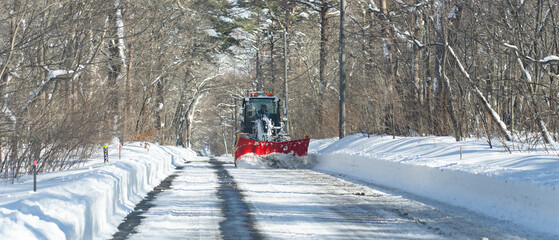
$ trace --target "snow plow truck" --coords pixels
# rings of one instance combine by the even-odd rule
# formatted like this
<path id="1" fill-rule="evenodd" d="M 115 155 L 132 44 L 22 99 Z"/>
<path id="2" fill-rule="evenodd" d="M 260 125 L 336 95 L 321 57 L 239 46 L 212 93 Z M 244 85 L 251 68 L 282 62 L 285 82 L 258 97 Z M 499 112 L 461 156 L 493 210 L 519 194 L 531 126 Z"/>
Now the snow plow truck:
<path id="1" fill-rule="evenodd" d="M 235 166 L 243 159 L 251 159 L 251 161 L 259 161 L 270 167 L 282 167 L 281 161 L 288 161 L 306 156 L 310 139 L 291 140 L 291 139 L 285 128 L 287 119 L 280 116 L 280 99 L 271 93 L 259 92 L 251 92 L 242 100 L 242 104 L 240 110 L 241 115 L 240 122 L 240 128 L 237 135 L 237 140 L 235 146 Z"/>

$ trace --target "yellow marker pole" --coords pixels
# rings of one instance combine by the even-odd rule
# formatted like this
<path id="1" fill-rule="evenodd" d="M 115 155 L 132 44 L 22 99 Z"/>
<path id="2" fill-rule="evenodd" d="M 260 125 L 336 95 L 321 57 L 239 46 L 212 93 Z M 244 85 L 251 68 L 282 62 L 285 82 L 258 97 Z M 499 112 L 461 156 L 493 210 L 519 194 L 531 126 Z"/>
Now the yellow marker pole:
<path id="1" fill-rule="evenodd" d="M 103 145 L 104 157 L 104 164 L 107 165 L 109 161 L 108 156 L 108 145 L 106 144 Z"/>
<path id="2" fill-rule="evenodd" d="M 33 168 L 34 184 L 33 191 L 36 192 L 37 188 L 37 162 L 35 159 L 33 162 Z"/>

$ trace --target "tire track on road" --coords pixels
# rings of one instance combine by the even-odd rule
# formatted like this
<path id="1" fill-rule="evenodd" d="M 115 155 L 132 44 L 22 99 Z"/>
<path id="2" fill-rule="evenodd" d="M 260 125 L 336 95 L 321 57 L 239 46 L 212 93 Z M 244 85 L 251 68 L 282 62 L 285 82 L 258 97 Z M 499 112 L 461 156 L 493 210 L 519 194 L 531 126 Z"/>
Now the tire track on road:
<path id="1" fill-rule="evenodd" d="M 262 235 L 255 226 L 255 221 L 248 205 L 244 200 L 244 196 L 238 187 L 234 179 L 225 168 L 222 162 L 215 159 L 211 159 L 209 161 L 218 177 L 219 183 L 219 187 L 217 191 L 218 198 L 221 200 L 221 212 L 226 219 L 219 223 L 221 234 L 224 239 L 263 239 Z"/>

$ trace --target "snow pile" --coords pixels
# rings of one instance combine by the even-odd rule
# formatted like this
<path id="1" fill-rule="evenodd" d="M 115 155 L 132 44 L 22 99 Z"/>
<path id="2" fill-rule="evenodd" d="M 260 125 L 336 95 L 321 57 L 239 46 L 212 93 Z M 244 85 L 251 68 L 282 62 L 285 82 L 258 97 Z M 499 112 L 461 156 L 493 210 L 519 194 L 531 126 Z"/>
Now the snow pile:
<path id="1" fill-rule="evenodd" d="M 314 156 L 319 152 L 324 149 L 328 147 L 332 144 L 338 140 L 338 138 L 330 138 L 328 139 L 312 139 L 309 144 L 308 150 L 308 154 L 311 156 Z"/>
<path id="2" fill-rule="evenodd" d="M 491 150 L 484 140 L 469 140 L 462 142 L 455 142 L 453 137 L 413 137 L 392 139 L 391 137 L 352 135 L 337 141 L 330 139 L 311 141 L 309 149 L 318 162 L 315 169 L 342 174 L 394 188 L 398 188 L 411 193 L 463 207 L 497 218 L 511 221 L 537 230 L 559 235 L 559 208 L 557 204 L 559 200 L 559 160 L 557 156 L 538 152 L 523 153 L 517 152 L 510 154 L 497 145 Z M 462 147 L 462 160 L 459 156 Z"/>
<path id="3" fill-rule="evenodd" d="M 295 169 L 307 169 L 311 168 L 316 165 L 315 158 L 306 156 L 298 156 L 290 154 L 278 153 L 274 153 L 266 155 L 256 155 L 251 153 L 241 156 L 237 161 L 237 167 L 246 168 L 272 168 Z"/>
<path id="4" fill-rule="evenodd" d="M 122 147 L 122 160 L 118 160 L 118 145 L 114 143 L 109 146 L 109 164 L 104 165 L 102 151 L 88 162 L 85 167 L 62 172 L 38 174 L 37 192 L 33 192 L 33 183 L 32 176 L 27 176 L 18 184 L 3 183 L 0 187 L 0 235 L 2 239 L 109 239 L 123 219 L 145 195 L 164 178 L 174 171 L 173 163 L 178 164 L 185 158 L 196 155 L 193 151 L 182 149 L 155 145 L 141 146 L 138 142 Z"/>

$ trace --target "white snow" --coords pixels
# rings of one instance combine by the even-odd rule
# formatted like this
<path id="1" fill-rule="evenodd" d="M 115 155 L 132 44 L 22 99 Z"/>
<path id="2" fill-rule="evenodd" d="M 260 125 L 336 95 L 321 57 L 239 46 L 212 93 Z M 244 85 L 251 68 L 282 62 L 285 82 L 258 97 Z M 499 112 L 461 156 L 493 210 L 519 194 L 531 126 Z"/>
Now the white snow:
<path id="1" fill-rule="evenodd" d="M 241 168 L 272 168 L 295 169 L 308 169 L 313 167 L 316 163 L 313 158 L 309 158 L 308 156 L 299 156 L 291 154 L 277 153 L 273 153 L 263 156 L 258 156 L 250 153 L 242 156 L 237 160 L 237 166 Z"/>
<path id="2" fill-rule="evenodd" d="M 453 5 L 453 6 L 448 15 L 448 19 L 452 19 L 452 18 L 456 19 L 457 18 L 457 14 L 459 10 L 457 6 L 458 5 Z"/>
<path id="3" fill-rule="evenodd" d="M 374 1 L 375 0 L 370 0 L 369 9 L 370 9 L 375 12 L 380 12 L 380 10 Z"/>
<path id="4" fill-rule="evenodd" d="M 52 173 L 38 174 L 37 192 L 33 192 L 33 181 L 32 176 L 25 176 L 18 184 L 0 183 L 0 239 L 106 239 L 111 237 L 120 222 L 149 191 L 174 170 L 173 163 L 185 158 L 196 155 L 193 151 L 171 147 L 163 147 L 153 144 L 147 148 L 141 147 L 139 143 L 132 143 L 123 147 L 122 160 L 118 160 L 118 144 L 112 143 L 109 147 L 109 164 L 103 165 L 103 156 L 101 147 L 98 155 L 90 160 L 82 168 Z"/>
<path id="5" fill-rule="evenodd" d="M 221 35 L 222 34 L 218 33 L 215 29 L 205 29 L 204 32 L 206 32 L 209 36 L 213 37 L 217 37 Z"/>
<path id="6" fill-rule="evenodd" d="M 549 61 L 559 61 L 559 56 L 549 55 L 551 56 L 548 56 L 538 61 L 541 63 L 545 63 L 544 64 L 551 62 Z"/>
<path id="7" fill-rule="evenodd" d="M 392 213 L 382 211 L 376 212 L 369 211 L 368 204 L 361 198 L 347 192 L 347 182 L 327 175 L 307 170 L 267 169 L 248 169 L 232 168 L 228 170 L 236 181 L 245 196 L 245 200 L 251 204 L 257 227 L 266 239 L 443 239 L 427 229 L 423 229 L 415 224 L 399 219 Z M 370 192 L 363 189 L 358 190 L 367 191 L 367 196 L 378 199 L 381 192 Z M 399 199 L 391 199 L 390 205 Z M 349 188 L 350 193 L 355 189 Z M 383 224 L 374 224 L 380 222 Z"/>
<path id="8" fill-rule="evenodd" d="M 494 148 L 490 149 L 485 140 L 469 140 L 457 143 L 452 137 L 409 137 L 392 139 L 392 137 L 352 135 L 337 141 L 333 139 L 311 141 L 310 151 L 318 162 L 315 170 L 344 174 L 367 181 L 397 189 L 472 210 L 483 214 L 529 227 L 535 230 L 559 235 L 559 205 L 559 160 L 556 154 L 546 154 L 538 151 L 525 153 L 515 152 L 511 155 L 498 143 L 494 143 Z M 460 160 L 460 146 L 463 153 Z"/>
<path id="9" fill-rule="evenodd" d="M 507 47 L 518 51 L 518 47 L 516 46 L 505 42 L 505 43 L 502 44 Z"/>
<path id="10" fill-rule="evenodd" d="M 235 21 L 232 19 L 232 18 L 224 16 L 220 16 L 219 19 L 222 21 L 230 23 Z"/>
<path id="11" fill-rule="evenodd" d="M 231 162 L 225 166 L 237 183 L 251 209 L 257 228 L 268 238 L 300 239 L 304 238 L 333 239 L 359 237 L 372 239 L 379 238 L 437 238 L 441 237 L 388 210 L 398 207 L 394 201 L 404 201 L 418 214 L 431 207 L 390 195 L 353 182 L 354 179 L 471 210 L 496 219 L 513 229 L 518 225 L 537 232 L 557 235 L 559 222 L 559 160 L 556 153 L 547 154 L 542 150 L 508 153 L 502 144 L 495 141 L 491 150 L 484 139 L 470 139 L 457 143 L 453 137 L 400 137 L 368 136 L 359 134 L 339 139 L 312 140 L 306 161 L 315 165 L 311 170 L 234 168 Z M 124 218 L 145 195 L 164 178 L 176 171 L 180 172 L 172 187 L 158 195 L 154 207 L 145 212 L 134 239 L 166 239 L 181 236 L 185 238 L 220 238 L 220 224 L 224 218 L 215 189 L 220 183 L 207 159 L 196 159 L 194 151 L 173 147 L 163 147 L 156 144 L 142 145 L 133 142 L 123 147 L 122 160 L 118 160 L 118 141 L 110 144 L 109 165 L 103 165 L 102 150 L 81 168 L 38 175 L 38 192 L 33 192 L 32 176 L 25 176 L 16 184 L 2 182 L 0 186 L 0 239 L 107 239 L 113 235 Z M 384 210 L 376 210 L 374 200 L 384 196 Z M 389 225 L 375 225 L 374 217 L 383 216 L 379 221 L 388 221 Z M 458 217 L 441 224 L 448 227 L 460 221 Z M 251 168 L 265 168 L 245 160 Z M 483 226 L 491 221 L 486 219 L 477 224 Z M 175 166 L 184 166 L 184 170 L 175 170 Z M 355 198 L 357 192 L 367 193 Z M 184 158 L 192 162 L 184 165 Z M 220 161 L 231 161 L 230 156 Z"/>

